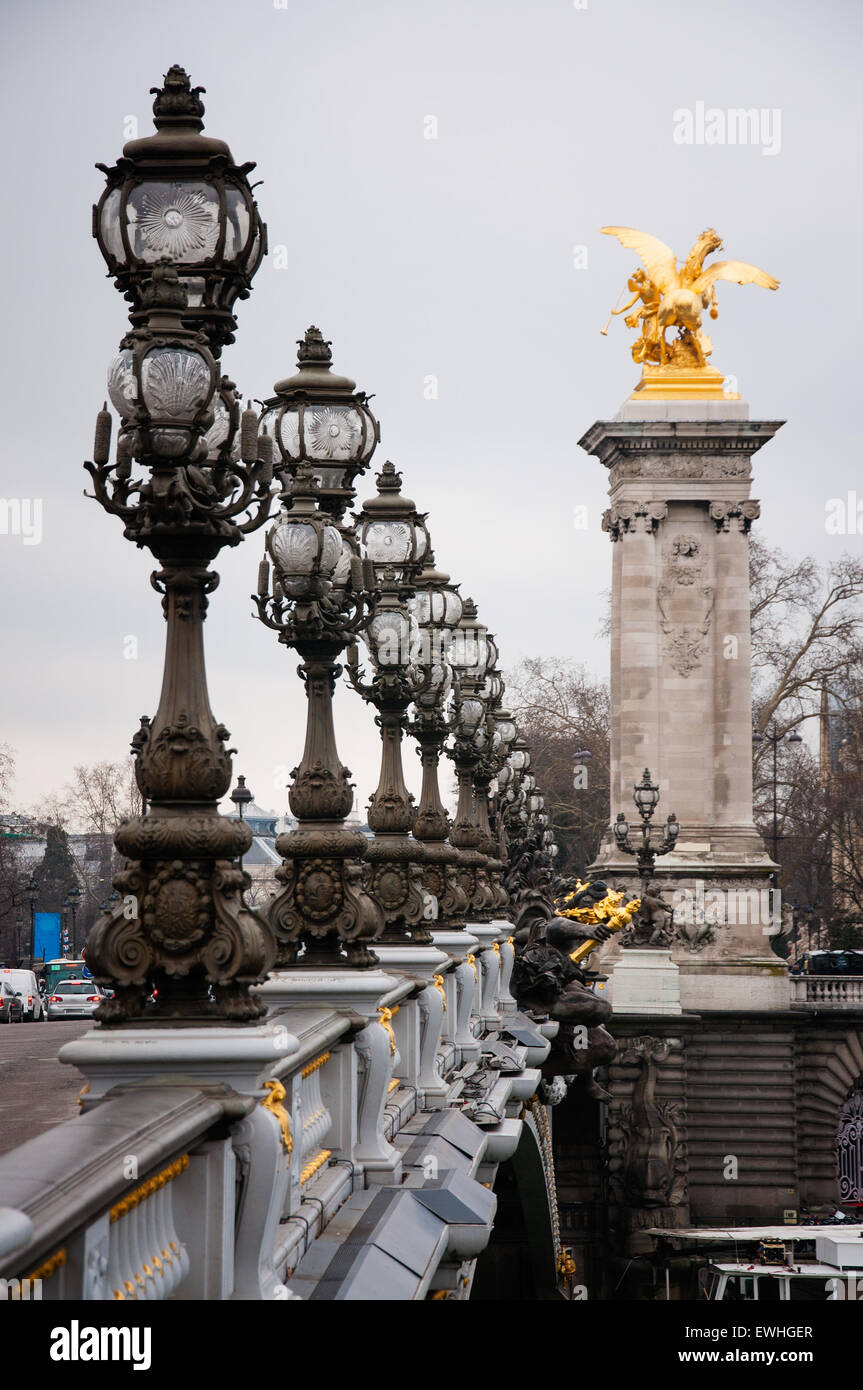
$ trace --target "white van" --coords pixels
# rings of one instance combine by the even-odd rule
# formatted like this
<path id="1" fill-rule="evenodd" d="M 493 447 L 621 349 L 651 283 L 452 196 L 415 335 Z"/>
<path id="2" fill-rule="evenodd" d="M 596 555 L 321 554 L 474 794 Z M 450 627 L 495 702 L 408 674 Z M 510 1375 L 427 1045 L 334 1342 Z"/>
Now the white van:
<path id="1" fill-rule="evenodd" d="M 47 1017 L 44 1000 L 39 992 L 35 973 L 29 970 L 0 967 L 0 980 L 5 980 L 15 992 L 21 994 L 23 1009 L 23 1021 L 46 1021 Z"/>

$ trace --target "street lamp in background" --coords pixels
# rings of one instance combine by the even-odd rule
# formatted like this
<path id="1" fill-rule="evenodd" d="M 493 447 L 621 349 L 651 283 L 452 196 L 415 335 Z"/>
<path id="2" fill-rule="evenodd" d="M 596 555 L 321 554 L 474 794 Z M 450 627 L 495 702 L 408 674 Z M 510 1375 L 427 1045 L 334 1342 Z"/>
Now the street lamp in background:
<path id="1" fill-rule="evenodd" d="M 39 887 L 35 878 L 33 873 L 26 886 L 24 894 L 30 905 L 30 967 L 32 967 L 35 956 L 35 914 L 39 891 Z"/>
<path id="2" fill-rule="evenodd" d="M 363 886 L 363 864 L 369 845 L 363 833 L 344 824 L 354 802 L 350 773 L 338 756 L 332 706 L 341 653 L 369 618 L 375 583 L 374 568 L 361 560 L 353 527 L 343 519 L 355 495 L 354 478 L 366 469 L 378 438 L 378 426 L 354 380 L 333 373 L 330 344 L 313 325 L 299 343 L 297 374 L 278 383 L 262 417 L 264 428 L 272 428 L 277 449 L 282 509 L 268 534 L 254 599 L 261 622 L 278 633 L 280 643 L 297 651 L 307 696 L 306 740 L 301 761 L 292 776 L 288 800 L 297 825 L 276 840 L 276 849 L 286 863 L 275 873 L 282 886 L 268 913 L 277 942 L 277 966 L 281 969 L 298 961 L 307 967 L 371 968 L 379 961 L 367 945 L 383 928 L 380 911 Z"/>
<path id="3" fill-rule="evenodd" d="M 68 892 L 63 904 L 63 939 L 64 953 L 67 948 L 71 947 L 73 957 L 77 957 L 76 925 L 77 919 L 77 910 L 80 904 L 82 896 L 81 890 L 77 885 L 73 885 Z M 68 923 L 71 917 L 71 931 Z"/>
<path id="4" fill-rule="evenodd" d="M 579 814 L 579 847 L 578 874 L 579 880 L 583 881 L 586 871 L 584 841 L 584 794 L 587 789 L 587 765 L 593 756 L 589 750 L 584 749 L 577 751 L 574 755 L 573 782 L 574 790 L 581 793 L 578 798 Z"/>
<path id="5" fill-rule="evenodd" d="M 674 850 L 681 827 L 674 813 L 670 813 L 665 822 L 663 837 L 659 843 L 654 843 L 652 818 L 660 798 L 658 785 L 651 782 L 649 769 L 645 768 L 641 781 L 634 786 L 633 796 L 641 821 L 641 839 L 633 845 L 630 840 L 630 829 L 623 811 L 618 813 L 613 829 L 616 845 L 621 852 L 635 856 L 640 880 L 640 897 L 643 905 L 648 895 L 648 887 L 655 871 L 655 859 Z M 655 940 L 664 945 L 665 928 L 655 928 L 652 920 L 643 915 L 646 911 L 643 906 L 628 933 L 630 937 L 628 944 L 640 944 L 641 936 L 650 930 L 650 945 Z"/>
<path id="6" fill-rule="evenodd" d="M 244 820 L 244 807 L 253 801 L 253 793 L 247 788 L 244 775 L 238 775 L 237 784 L 230 794 L 230 799 L 237 809 L 240 821 Z M 243 867 L 243 856 L 242 851 L 239 857 L 239 865 L 241 872 Z"/>
<path id="7" fill-rule="evenodd" d="M 777 794 L 778 783 L 777 764 L 777 751 L 779 743 L 786 739 L 788 743 L 803 743 L 802 737 L 794 730 L 788 733 L 778 731 L 777 720 L 771 720 L 767 731 L 763 735 L 757 732 L 753 733 L 752 741 L 755 746 L 766 740 L 772 744 L 772 812 L 773 821 L 772 844 L 772 855 L 774 862 L 778 862 L 778 817 Z M 774 881 L 778 879 L 777 871 L 774 871 Z"/>

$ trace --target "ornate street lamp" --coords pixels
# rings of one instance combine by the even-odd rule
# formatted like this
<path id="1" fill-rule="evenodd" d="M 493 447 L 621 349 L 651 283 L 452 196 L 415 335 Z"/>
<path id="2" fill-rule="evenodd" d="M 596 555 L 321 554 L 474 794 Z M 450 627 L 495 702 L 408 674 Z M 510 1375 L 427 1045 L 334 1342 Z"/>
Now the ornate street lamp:
<path id="1" fill-rule="evenodd" d="M 73 957 L 77 955 L 77 935 L 76 931 L 77 911 L 82 899 L 82 891 L 75 883 L 68 891 L 64 904 L 64 910 L 68 913 L 71 920 L 71 930 L 69 944 L 72 950 Z"/>
<path id="2" fill-rule="evenodd" d="M 27 899 L 30 909 L 30 960 L 31 968 L 35 957 L 35 915 L 39 892 L 39 886 L 33 872 L 24 891 L 24 895 Z"/>
<path id="3" fill-rule="evenodd" d="M 243 904 L 242 889 L 249 881 L 235 861 L 251 842 L 248 826 L 219 815 L 218 804 L 232 781 L 228 733 L 210 709 L 204 666 L 203 627 L 208 595 L 219 581 L 209 566 L 224 545 L 233 545 L 264 522 L 269 512 L 273 456 L 266 440 L 259 441 L 254 412 L 243 413 L 239 462 L 213 449 L 206 436 L 216 421 L 219 375 L 206 335 L 189 327 L 187 292 L 174 265 L 153 255 L 144 284 L 137 263 L 117 279 L 133 298 L 135 328 L 125 337 L 109 373 L 109 394 L 122 419 L 114 464 L 110 463 L 111 416 L 106 408 L 98 415 L 93 462 L 87 464 L 100 505 L 123 520 L 126 537 L 151 550 L 160 567 L 150 581 L 162 596 L 167 628 L 162 694 L 155 717 L 144 717 L 133 741 L 137 782 L 149 811 L 118 827 L 114 844 L 130 863 L 113 879 L 118 894 L 92 928 L 86 945 L 88 966 L 97 980 L 115 991 L 95 1012 L 101 1022 L 114 1024 L 251 1022 L 265 1011 L 248 989 L 272 969 L 276 947 L 266 921 Z M 144 1009 L 155 986 L 157 1003 Z"/>
<path id="4" fill-rule="evenodd" d="M 165 76 L 163 88 L 152 88 L 155 135 L 128 142 L 115 166 L 96 165 L 106 176 L 107 186 L 93 213 L 93 233 L 117 287 L 133 305 L 129 315 L 134 325 L 145 321 L 144 290 L 155 265 L 165 258 L 176 267 L 187 295 L 182 322 L 205 332 L 215 355 L 232 340 L 237 324 L 232 312 L 236 299 L 248 298 L 252 279 L 266 250 L 266 227 L 262 224 L 247 177 L 256 164 L 235 165 L 228 145 L 203 133 L 203 87 L 193 87 L 184 69 L 174 65 Z"/>
<path id="5" fill-rule="evenodd" d="M 461 617 L 463 605 L 457 587 L 451 584 L 449 575 L 436 569 L 433 554 L 429 548 L 423 568 L 414 581 L 415 591 L 409 605 L 419 632 L 415 661 L 422 674 L 414 699 L 413 712 L 406 729 L 416 739 L 422 766 L 422 786 L 412 833 L 424 848 L 423 880 L 425 888 L 438 902 L 437 928 L 463 929 L 468 900 L 458 878 L 459 850 L 448 842 L 450 822 L 440 794 L 438 775 L 440 757 L 451 727 L 444 711 L 451 692 L 452 674 L 448 656 L 452 635 Z"/>
<path id="6" fill-rule="evenodd" d="M 382 745 L 380 780 L 369 804 L 368 823 L 374 834 L 367 857 L 372 869 L 368 887 L 380 906 L 385 922 L 382 944 L 399 944 L 407 940 L 426 946 L 433 940 L 425 923 L 428 905 L 423 888 L 423 846 L 409 834 L 414 820 L 413 799 L 405 783 L 401 748 L 409 707 L 426 682 L 413 662 L 418 629 L 408 610 L 406 601 L 412 596 L 414 576 L 421 567 L 428 549 L 428 533 L 412 501 L 400 493 L 401 476 L 389 461 L 377 476 L 378 495 L 364 504 L 357 520 L 357 533 L 364 561 L 375 569 L 377 590 L 372 614 L 364 634 L 373 670 L 372 680 L 365 681 L 356 645 L 348 649 L 347 672 L 352 685 L 376 710 Z"/>
<path id="7" fill-rule="evenodd" d="M 456 816 L 449 839 L 460 851 L 459 880 L 467 897 L 472 918 L 484 920 L 496 903 L 498 895 L 488 878 L 488 855 L 494 853 L 486 812 L 484 825 L 479 822 L 474 779 L 489 738 L 486 722 L 487 709 L 481 692 L 487 671 L 496 664 L 497 651 L 485 625 L 479 622 L 476 605 L 467 598 L 450 647 L 450 660 L 455 676 L 453 703 L 453 744 L 447 751 L 456 768 L 459 792 Z"/>
<path id="8" fill-rule="evenodd" d="M 230 799 L 236 808 L 240 820 L 244 820 L 244 807 L 253 801 L 253 793 L 246 787 L 245 775 L 238 775 L 237 785 L 231 790 Z M 241 852 L 239 859 L 239 866 L 242 870 L 243 862 L 243 856 Z"/>
<path id="9" fill-rule="evenodd" d="M 670 813 L 666 820 L 661 841 L 657 843 L 653 837 L 652 817 L 660 799 L 658 786 L 651 781 L 649 769 L 645 769 L 641 781 L 635 785 L 633 797 L 641 820 L 641 840 L 633 845 L 630 840 L 630 827 L 623 812 L 618 813 L 613 829 L 616 845 L 621 852 L 635 856 L 640 880 L 640 896 L 643 904 L 648 895 L 648 886 L 654 874 L 656 858 L 671 852 L 676 844 L 680 828 L 675 813 Z M 642 906 L 641 915 L 625 933 L 627 945 L 638 944 L 644 932 L 644 909 Z M 651 920 L 651 943 L 664 944 L 670 937 L 664 925 L 654 928 Z"/>
<path id="10" fill-rule="evenodd" d="M 779 743 L 786 739 L 788 743 L 798 744 L 804 742 L 801 736 L 796 730 L 780 731 L 776 720 L 771 720 L 768 728 L 763 735 L 757 732 L 753 733 L 752 742 L 756 745 L 766 740 L 772 745 L 772 818 L 773 824 L 772 837 L 772 855 L 774 862 L 778 862 L 778 842 L 780 837 L 778 830 L 778 785 L 777 752 Z"/>
<path id="11" fill-rule="evenodd" d="M 256 604 L 261 622 L 279 633 L 279 642 L 298 651 L 302 662 L 299 670 L 308 698 L 306 737 L 301 763 L 293 772 L 288 798 L 298 826 L 276 839 L 276 848 L 286 862 L 275 874 L 284 887 L 270 905 L 269 916 L 278 944 L 278 966 L 296 964 L 313 968 L 372 967 L 379 961 L 366 944 L 384 929 L 380 911 L 363 886 L 363 864 L 369 844 L 364 834 L 343 824 L 354 803 L 349 770 L 339 761 L 331 705 L 339 670 L 338 659 L 346 644 L 367 623 L 375 573 L 352 549 L 338 522 L 354 493 L 344 469 L 341 433 L 322 433 L 322 441 L 330 440 L 330 455 L 318 459 L 321 468 L 339 468 L 339 486 L 322 490 L 309 459 L 288 463 L 282 454 L 278 466 L 282 482 L 282 511 L 266 539 L 268 558 L 261 563 Z"/>

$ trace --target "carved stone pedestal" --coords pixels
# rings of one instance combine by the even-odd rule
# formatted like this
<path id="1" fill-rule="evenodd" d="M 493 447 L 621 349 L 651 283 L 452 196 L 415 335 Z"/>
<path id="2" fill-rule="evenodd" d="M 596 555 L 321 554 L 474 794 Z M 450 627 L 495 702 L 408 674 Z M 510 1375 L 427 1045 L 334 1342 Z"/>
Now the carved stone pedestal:
<path id="1" fill-rule="evenodd" d="M 96 1028 L 60 1048 L 60 1061 L 77 1067 L 85 1077 L 89 1088 L 85 1104 L 90 1106 L 115 1087 L 163 1083 L 183 1079 L 187 1084 L 227 1086 L 244 1096 L 257 1092 L 274 1064 L 299 1050 L 299 1040 L 283 1027 L 271 1022 L 243 1027 L 157 1028 L 126 1029 Z"/>
<path id="2" fill-rule="evenodd" d="M 610 985 L 612 1005 L 616 1014 L 674 1015 L 682 1013 L 679 968 L 672 960 L 670 950 L 665 948 L 626 948 L 614 965 Z"/>
<path id="3" fill-rule="evenodd" d="M 374 1018 L 380 1000 L 397 985 L 398 979 L 379 970 L 343 970 L 324 971 L 300 966 L 283 971 L 275 971 L 256 992 L 267 1006 L 270 1016 L 292 1007 L 326 1007 L 351 1011 L 364 1018 Z"/>

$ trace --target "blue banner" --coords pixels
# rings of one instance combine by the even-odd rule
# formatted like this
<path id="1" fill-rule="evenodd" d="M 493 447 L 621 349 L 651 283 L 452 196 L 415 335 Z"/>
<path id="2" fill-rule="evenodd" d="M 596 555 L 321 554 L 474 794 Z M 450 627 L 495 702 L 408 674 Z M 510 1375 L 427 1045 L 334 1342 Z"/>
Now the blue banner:
<path id="1" fill-rule="evenodd" d="M 35 936 L 34 959 L 50 960 L 58 958 L 61 953 L 60 947 L 61 935 L 61 913 L 37 912 L 35 916 Z"/>

